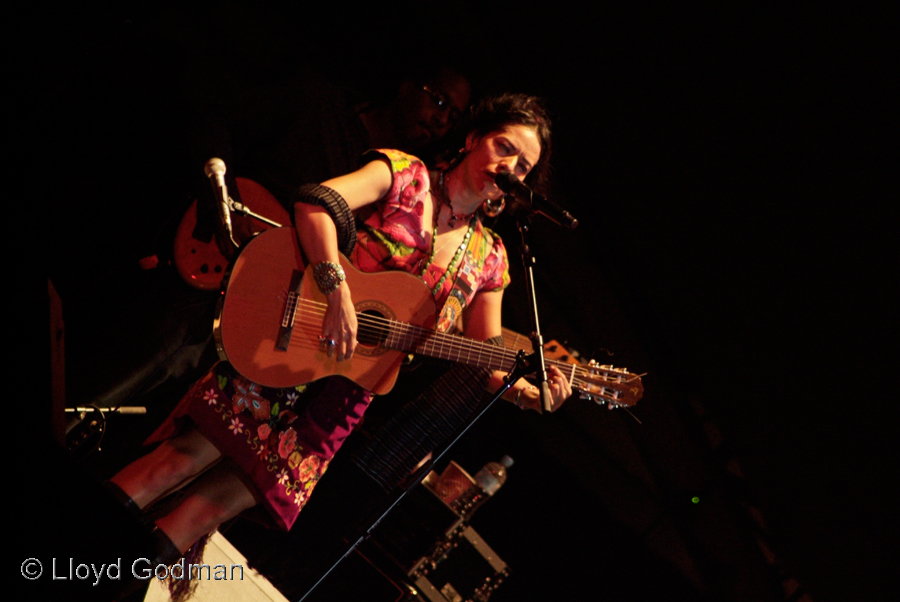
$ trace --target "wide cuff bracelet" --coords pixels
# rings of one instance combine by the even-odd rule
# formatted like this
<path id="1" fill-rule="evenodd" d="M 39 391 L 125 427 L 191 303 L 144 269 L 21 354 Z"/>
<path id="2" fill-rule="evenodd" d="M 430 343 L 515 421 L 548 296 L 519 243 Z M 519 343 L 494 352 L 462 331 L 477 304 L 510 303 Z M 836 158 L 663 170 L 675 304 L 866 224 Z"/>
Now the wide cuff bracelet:
<path id="1" fill-rule="evenodd" d="M 335 291 L 346 278 L 345 273 L 341 265 L 328 261 L 324 261 L 316 264 L 313 268 L 313 275 L 318 288 L 326 296 Z"/>

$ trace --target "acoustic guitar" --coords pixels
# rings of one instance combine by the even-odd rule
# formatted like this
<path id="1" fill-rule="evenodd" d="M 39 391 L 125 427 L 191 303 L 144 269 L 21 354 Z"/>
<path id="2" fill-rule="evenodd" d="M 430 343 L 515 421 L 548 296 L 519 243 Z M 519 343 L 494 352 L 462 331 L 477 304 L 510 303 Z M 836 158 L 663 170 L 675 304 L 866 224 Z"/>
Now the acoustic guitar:
<path id="1" fill-rule="evenodd" d="M 384 394 L 393 387 L 404 355 L 412 353 L 508 372 L 515 363 L 516 351 L 459 336 L 434 331 L 436 309 L 430 290 L 421 280 L 405 272 L 362 273 L 343 257 L 342 262 L 354 298 L 358 321 L 358 346 L 352 358 L 339 363 L 329 357 L 318 341 L 327 302 L 314 283 L 310 268 L 304 266 L 295 230 L 291 228 L 278 228 L 263 232 L 247 245 L 235 261 L 227 277 L 224 295 L 220 300 L 214 331 L 220 357 L 230 362 L 237 371 L 251 381 L 270 387 L 292 387 L 332 375 L 344 376 L 376 394 Z M 551 360 L 569 379 L 574 388 L 614 407 L 634 405 L 644 393 L 640 377 L 624 369 L 592 364 L 587 365 Z"/>

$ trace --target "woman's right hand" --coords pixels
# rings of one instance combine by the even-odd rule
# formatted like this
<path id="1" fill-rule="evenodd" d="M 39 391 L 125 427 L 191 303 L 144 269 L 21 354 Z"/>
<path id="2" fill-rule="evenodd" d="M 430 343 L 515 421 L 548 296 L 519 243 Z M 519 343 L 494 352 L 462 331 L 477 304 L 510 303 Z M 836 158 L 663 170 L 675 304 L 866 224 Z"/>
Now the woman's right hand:
<path id="1" fill-rule="evenodd" d="M 344 280 L 337 288 L 326 295 L 327 305 L 320 335 L 321 346 L 329 356 L 340 362 L 352 357 L 357 345 L 357 318 L 348 284 Z M 296 228 L 301 246 L 310 265 L 326 262 L 337 264 L 340 260 L 337 244 L 337 233 L 334 221 L 322 206 L 299 202 L 294 205 Z M 382 198 L 391 189 L 393 177 L 390 165 L 385 158 L 368 163 L 356 172 L 326 181 L 322 185 L 331 189 L 342 197 L 351 211 L 355 211 Z"/>
<path id="2" fill-rule="evenodd" d="M 357 331 L 358 327 L 355 307 L 352 301 L 351 292 L 345 280 L 336 290 L 326 296 L 327 306 L 323 322 L 322 333 L 322 341 L 329 357 L 333 358 L 340 362 L 351 358 L 357 345 Z"/>

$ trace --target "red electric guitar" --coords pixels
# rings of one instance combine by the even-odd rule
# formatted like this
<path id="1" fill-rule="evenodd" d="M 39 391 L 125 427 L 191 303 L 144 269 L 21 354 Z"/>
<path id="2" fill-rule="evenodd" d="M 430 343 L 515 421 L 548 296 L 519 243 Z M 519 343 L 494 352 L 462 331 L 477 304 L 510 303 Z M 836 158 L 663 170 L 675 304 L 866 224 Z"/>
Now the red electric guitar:
<path id="1" fill-rule="evenodd" d="M 231 241 L 219 242 L 212 223 L 198 230 L 198 201 L 194 200 L 183 217 L 176 232 L 174 244 L 174 263 L 179 274 L 187 284 L 201 290 L 219 290 L 230 259 L 236 249 Z M 236 177 L 237 196 L 241 203 L 251 211 L 282 225 L 290 224 L 290 218 L 287 212 L 273 195 L 262 186 L 252 180 Z M 233 213 L 232 219 L 235 238 L 240 245 L 257 233 L 274 227 L 258 219 Z M 210 221 L 219 219 L 214 211 L 207 216 Z M 228 252 L 229 258 L 222 250 L 223 245 Z"/>
<path id="2" fill-rule="evenodd" d="M 327 376 L 342 375 L 377 394 L 387 393 L 394 385 L 403 357 L 409 352 L 509 372 L 515 361 L 517 351 L 433 330 L 437 310 L 428 287 L 419 279 L 405 272 L 361 273 L 343 258 L 343 266 L 355 300 L 358 322 L 358 348 L 351 359 L 339 363 L 327 356 L 319 342 L 326 302 L 302 262 L 296 231 L 292 228 L 279 228 L 263 232 L 248 244 L 237 258 L 229 274 L 214 329 L 220 357 L 229 361 L 241 375 L 264 386 L 287 387 L 299 385 Z M 634 405 L 644 393 L 640 377 L 623 369 L 593 364 L 585 365 L 550 360 L 569 378 L 574 388 L 614 407 Z"/>

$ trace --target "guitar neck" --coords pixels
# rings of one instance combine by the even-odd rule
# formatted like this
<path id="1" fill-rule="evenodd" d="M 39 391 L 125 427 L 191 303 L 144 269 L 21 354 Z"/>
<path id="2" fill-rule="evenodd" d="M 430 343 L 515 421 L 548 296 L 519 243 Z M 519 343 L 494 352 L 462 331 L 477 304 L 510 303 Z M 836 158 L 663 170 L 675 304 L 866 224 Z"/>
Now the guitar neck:
<path id="1" fill-rule="evenodd" d="M 385 347 L 396 350 L 498 371 L 509 372 L 515 364 L 517 351 L 509 348 L 471 339 L 456 335 L 444 333 L 398 322 L 391 322 L 389 333 L 384 343 Z M 558 367 L 567 376 L 574 376 L 579 372 L 576 365 L 546 358 L 545 365 Z"/>
<path id="2" fill-rule="evenodd" d="M 381 340 L 384 346 L 397 351 L 412 352 L 421 355 L 508 373 L 514 366 L 518 352 L 509 348 L 469 339 L 461 336 L 442 333 L 414 325 L 393 321 L 381 324 L 381 328 L 387 331 Z M 546 366 L 556 366 L 569 380 L 574 389 L 607 403 L 609 408 L 632 405 L 641 397 L 642 389 L 639 376 L 630 374 L 625 370 L 591 363 L 586 366 L 552 359 L 545 359 Z M 366 317 L 360 316 L 361 331 L 367 330 Z"/>
<path id="3" fill-rule="evenodd" d="M 470 339 L 460 336 L 443 333 L 403 323 L 393 322 L 384 345 L 392 349 L 494 370 L 509 371 L 514 366 L 516 353 L 504 347 Z"/>

